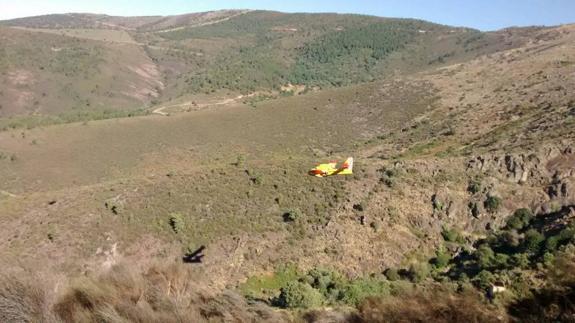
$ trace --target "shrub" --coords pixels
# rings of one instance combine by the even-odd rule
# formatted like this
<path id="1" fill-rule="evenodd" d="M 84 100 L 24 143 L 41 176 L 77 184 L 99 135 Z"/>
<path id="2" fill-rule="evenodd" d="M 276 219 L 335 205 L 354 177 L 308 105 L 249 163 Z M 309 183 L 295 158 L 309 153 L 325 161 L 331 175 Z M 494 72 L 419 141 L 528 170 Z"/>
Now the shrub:
<path id="1" fill-rule="evenodd" d="M 211 296 L 201 291 L 196 283 L 196 272 L 190 267 L 183 264 L 165 266 L 155 266 L 142 273 L 133 271 L 129 266 L 117 265 L 99 276 L 87 276 L 76 280 L 64 289 L 64 292 L 53 307 L 53 311 L 58 315 L 59 320 L 29 320 L 35 322 L 165 322 L 165 323 L 223 321 L 230 317 L 242 322 L 260 322 L 264 320 L 278 321 L 279 317 L 270 310 L 262 307 L 255 308 L 233 292 L 227 291 L 221 296 Z"/>
<path id="2" fill-rule="evenodd" d="M 170 226 L 175 233 L 178 234 L 184 231 L 185 225 L 185 223 L 183 215 L 179 213 L 173 213 L 171 214 L 170 215 L 169 222 Z"/>
<path id="3" fill-rule="evenodd" d="M 399 174 L 397 170 L 392 169 L 388 169 L 383 171 L 383 174 L 379 181 L 381 182 L 387 186 L 387 187 L 392 188 L 395 186 L 396 182 L 395 177 Z"/>
<path id="4" fill-rule="evenodd" d="M 479 217 L 480 213 L 479 207 L 478 203 L 474 202 L 470 202 L 468 206 L 470 209 L 473 217 Z"/>
<path id="5" fill-rule="evenodd" d="M 547 239 L 545 243 L 545 250 L 549 252 L 552 252 L 556 250 L 559 245 L 559 237 L 557 236 L 552 236 Z"/>
<path id="6" fill-rule="evenodd" d="M 461 243 L 463 242 L 463 238 L 460 234 L 455 228 L 453 229 L 448 229 L 447 227 L 443 227 L 441 234 L 445 241 L 450 242 L 454 242 Z"/>
<path id="7" fill-rule="evenodd" d="M 284 222 L 294 222 L 298 221 L 298 219 L 302 218 L 302 214 L 300 210 L 298 209 L 291 209 L 285 212 L 284 212 L 283 216 Z"/>
<path id="8" fill-rule="evenodd" d="M 239 167 L 243 166 L 245 161 L 245 157 L 242 155 L 238 155 L 236 159 L 236 162 L 233 163 L 234 166 Z"/>
<path id="9" fill-rule="evenodd" d="M 493 259 L 493 266 L 499 269 L 504 269 L 508 267 L 509 266 L 510 258 L 508 255 L 501 253 L 497 253 Z"/>
<path id="10" fill-rule="evenodd" d="M 306 275 L 306 280 L 313 288 L 317 289 L 326 297 L 329 293 L 329 289 L 335 287 L 336 282 L 337 278 L 335 274 L 327 270 L 319 269 L 316 268 L 309 271 L 307 277 Z"/>
<path id="11" fill-rule="evenodd" d="M 558 237 L 561 242 L 564 243 L 572 241 L 575 237 L 575 228 L 573 227 L 569 227 L 564 229 L 559 233 Z"/>
<path id="12" fill-rule="evenodd" d="M 554 255 L 552 253 L 546 252 L 543 255 L 543 261 L 545 265 L 545 266 L 549 267 L 552 266 L 555 259 Z"/>
<path id="13" fill-rule="evenodd" d="M 394 188 L 396 184 L 395 185 L 395 180 L 393 178 L 385 177 L 381 179 L 381 182 L 385 184 L 386 186 L 390 188 Z"/>
<path id="14" fill-rule="evenodd" d="M 309 285 L 309 284 L 298 281 L 289 282 L 281 291 L 277 301 L 278 305 L 285 308 L 307 308 L 318 307 L 322 305 L 324 301 L 321 293 Z"/>
<path id="15" fill-rule="evenodd" d="M 490 287 L 493 283 L 495 280 L 495 276 L 490 272 L 486 270 L 482 270 L 473 280 L 473 281 L 478 287 L 482 289 L 486 289 Z"/>
<path id="16" fill-rule="evenodd" d="M 478 266 L 482 269 L 488 269 L 493 267 L 494 266 L 495 254 L 493 250 L 486 244 L 482 244 L 477 250 L 475 253 L 475 257 L 477 261 Z"/>
<path id="17" fill-rule="evenodd" d="M 421 263 L 415 263 L 411 265 L 408 272 L 409 272 L 409 276 L 412 281 L 416 283 L 423 281 L 429 275 L 430 271 L 428 264 L 424 262 L 419 262 Z"/>
<path id="18" fill-rule="evenodd" d="M 450 254 L 443 249 L 439 249 L 436 253 L 436 256 L 433 260 L 433 265 L 437 268 L 443 268 L 447 266 L 448 265 L 451 258 Z"/>
<path id="19" fill-rule="evenodd" d="M 366 210 L 367 208 L 367 203 L 364 201 L 361 202 L 353 205 L 353 209 L 357 211 L 362 212 Z"/>
<path id="20" fill-rule="evenodd" d="M 398 175 L 398 171 L 393 169 L 387 169 L 386 171 L 385 169 L 384 175 L 391 178 L 392 177 L 396 177 Z"/>
<path id="21" fill-rule="evenodd" d="M 264 179 L 263 175 L 253 170 L 246 170 L 247 175 L 248 174 L 250 182 L 256 185 L 262 185 L 264 181 Z"/>
<path id="22" fill-rule="evenodd" d="M 432 204 L 435 211 L 441 211 L 443 210 L 445 206 L 443 202 L 434 194 L 432 197 Z"/>
<path id="23" fill-rule="evenodd" d="M 481 184 L 479 181 L 475 181 L 475 180 L 470 182 L 467 189 L 469 193 L 474 194 L 475 194 L 481 191 Z"/>
<path id="24" fill-rule="evenodd" d="M 375 278 L 366 278 L 364 279 L 359 279 L 355 280 L 347 285 L 344 289 L 342 293 L 342 301 L 349 305 L 355 306 L 359 305 L 362 301 L 368 297 L 375 296 L 386 296 L 390 294 L 389 283 Z"/>
<path id="25" fill-rule="evenodd" d="M 519 246 L 520 242 L 520 238 L 517 232 L 513 230 L 509 231 L 504 231 L 499 234 L 496 238 L 495 244 L 498 250 L 506 253 L 510 253 L 514 252 L 517 247 Z"/>
<path id="26" fill-rule="evenodd" d="M 506 227 L 510 229 L 520 230 L 526 227 L 530 222 L 534 216 L 531 210 L 529 209 L 523 208 L 515 211 L 513 215 L 507 220 L 507 224 Z"/>
<path id="27" fill-rule="evenodd" d="M 401 279 L 401 277 L 397 269 L 393 268 L 388 268 L 384 273 L 384 274 L 389 281 L 396 281 Z"/>
<path id="28" fill-rule="evenodd" d="M 528 255 L 524 253 L 517 253 L 512 256 L 511 261 L 513 265 L 522 269 L 526 269 L 530 266 L 530 262 L 529 255 Z"/>
<path id="29" fill-rule="evenodd" d="M 500 207 L 502 202 L 501 198 L 495 196 L 489 195 L 486 200 L 485 199 L 484 205 L 488 212 L 493 213 L 495 213 Z"/>
<path id="30" fill-rule="evenodd" d="M 539 232 L 533 229 L 529 229 L 525 234 L 525 238 L 523 242 L 523 250 L 528 253 L 533 254 L 538 254 L 541 250 L 542 245 L 545 240 L 544 236 Z"/>
<path id="31" fill-rule="evenodd" d="M 263 175 L 259 174 L 254 174 L 250 179 L 252 182 L 253 183 L 257 185 L 262 185 L 263 183 Z"/>

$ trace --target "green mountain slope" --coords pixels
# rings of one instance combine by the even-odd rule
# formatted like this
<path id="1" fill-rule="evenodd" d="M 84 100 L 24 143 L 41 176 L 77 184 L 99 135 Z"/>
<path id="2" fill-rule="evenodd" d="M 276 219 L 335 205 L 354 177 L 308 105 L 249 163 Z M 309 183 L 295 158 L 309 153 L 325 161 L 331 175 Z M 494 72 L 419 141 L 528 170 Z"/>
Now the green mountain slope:
<path id="1" fill-rule="evenodd" d="M 78 14 L 52 15 L 18 19 L 1 22 L 0 34 L 4 42 L 0 50 L 0 80 L 5 86 L 0 95 L 0 116 L 33 116 L 1 123 L 10 126 L 42 124 L 143 113 L 135 110 L 191 96 L 253 94 L 257 92 L 264 97 L 278 95 L 289 83 L 298 86 L 300 92 L 374 81 L 400 73 L 416 72 L 444 64 L 467 60 L 476 56 L 522 45 L 523 40 L 513 34 L 488 34 L 469 29 L 448 27 L 417 20 L 380 18 L 371 16 L 326 14 L 288 14 L 264 11 L 233 11 L 229 10 L 167 17 L 114 17 L 102 15 Z"/>

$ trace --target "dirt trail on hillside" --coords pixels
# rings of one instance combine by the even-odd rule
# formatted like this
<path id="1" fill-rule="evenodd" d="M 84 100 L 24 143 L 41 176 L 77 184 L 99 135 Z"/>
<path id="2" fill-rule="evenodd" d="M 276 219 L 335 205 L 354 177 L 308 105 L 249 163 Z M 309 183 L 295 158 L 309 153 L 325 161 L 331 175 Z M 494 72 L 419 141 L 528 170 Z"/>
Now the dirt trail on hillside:
<path id="1" fill-rule="evenodd" d="M 187 101 L 183 103 L 177 104 L 172 105 L 162 106 L 153 110 L 152 113 L 161 115 L 166 116 L 170 114 L 164 111 L 165 109 L 174 108 L 181 108 L 193 106 L 195 110 L 200 109 L 207 107 L 216 106 L 228 105 L 236 103 L 241 99 L 251 97 L 256 94 L 254 93 L 247 95 L 240 95 L 236 97 L 223 99 L 223 100 L 211 103 L 194 103 L 194 101 Z"/>
<path id="2" fill-rule="evenodd" d="M 227 21 L 235 17 L 251 12 L 253 10 L 244 10 L 233 15 L 220 19 L 212 21 L 205 22 L 192 25 L 188 25 L 167 29 L 156 31 L 159 33 L 165 33 L 180 30 L 187 28 L 193 28 L 211 25 Z"/>
<path id="3" fill-rule="evenodd" d="M 18 197 L 18 195 L 13 194 L 9 192 L 2 190 L 0 190 L 0 195 L 3 195 L 14 198 L 14 197 Z"/>

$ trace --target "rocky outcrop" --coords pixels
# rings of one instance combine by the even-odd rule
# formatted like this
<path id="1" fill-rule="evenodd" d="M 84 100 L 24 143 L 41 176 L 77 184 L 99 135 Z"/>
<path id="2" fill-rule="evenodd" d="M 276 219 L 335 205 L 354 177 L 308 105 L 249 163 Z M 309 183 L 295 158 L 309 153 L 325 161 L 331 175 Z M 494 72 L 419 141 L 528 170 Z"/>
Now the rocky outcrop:
<path id="1" fill-rule="evenodd" d="M 511 199 L 521 200 L 526 193 L 534 194 L 540 192 L 539 197 L 531 202 L 534 211 L 540 213 L 547 213 L 566 205 L 574 204 L 575 198 L 575 151 L 569 143 L 555 146 L 547 147 L 532 151 L 519 153 L 508 153 L 504 155 L 495 154 L 487 156 L 476 156 L 467 161 L 466 172 L 473 174 L 479 174 L 488 177 L 504 179 L 522 186 L 513 188 Z M 509 185 L 505 183 L 495 183 L 494 189 L 509 189 Z"/>

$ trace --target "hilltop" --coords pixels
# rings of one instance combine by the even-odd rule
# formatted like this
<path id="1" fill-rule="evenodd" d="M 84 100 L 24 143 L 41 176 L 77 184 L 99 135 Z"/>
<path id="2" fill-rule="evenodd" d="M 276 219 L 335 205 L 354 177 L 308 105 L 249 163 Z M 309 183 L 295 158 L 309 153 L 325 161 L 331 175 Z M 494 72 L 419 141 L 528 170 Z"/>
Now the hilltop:
<path id="1" fill-rule="evenodd" d="M 82 14 L 54 15 L 2 22 L 0 36 L 11 45 L 2 48 L 2 105 L 0 123 L 6 125 L 0 136 L 0 257 L 3 263 L 0 297 L 0 318 L 17 320 L 114 321 L 298 321 L 373 322 L 432 319 L 439 321 L 559 321 L 574 313 L 566 301 L 573 294 L 575 190 L 575 73 L 575 26 L 516 28 L 487 33 L 414 20 L 331 14 L 288 14 L 260 11 L 224 11 L 171 17 L 115 17 Z M 317 178 L 306 175 L 317 162 L 355 157 L 354 176 Z M 183 263 L 182 259 L 200 249 L 204 255 L 200 263 Z M 17 98 L 40 97 L 34 108 Z M 505 289 L 493 295 L 494 285 Z"/>
<path id="2" fill-rule="evenodd" d="M 5 44 L 0 61 L 1 81 L 4 85 L 0 97 L 0 116 L 15 118 L 1 123 L 2 128 L 27 127 L 44 124 L 146 114 L 160 106 L 179 105 L 189 107 L 211 101 L 211 97 L 235 98 L 248 96 L 252 102 L 274 97 L 381 80 L 396 75 L 411 73 L 518 46 L 525 42 L 524 32 L 510 30 L 496 33 L 483 33 L 472 29 L 454 28 L 411 19 L 394 19 L 354 15 L 322 14 L 289 14 L 261 11 L 219 11 L 168 17 L 116 17 L 86 14 L 61 14 L 18 19 L 0 22 L 0 36 Z"/>

